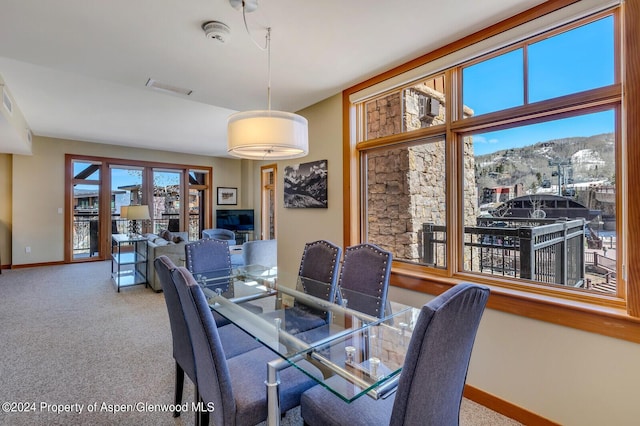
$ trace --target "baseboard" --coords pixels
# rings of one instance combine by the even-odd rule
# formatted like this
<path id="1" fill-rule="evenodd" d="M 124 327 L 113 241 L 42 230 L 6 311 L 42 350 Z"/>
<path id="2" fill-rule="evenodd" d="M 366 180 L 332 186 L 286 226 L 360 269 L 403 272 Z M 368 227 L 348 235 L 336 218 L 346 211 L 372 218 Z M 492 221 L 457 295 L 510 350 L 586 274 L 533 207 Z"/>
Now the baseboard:
<path id="1" fill-rule="evenodd" d="M 10 269 L 19 269 L 35 267 L 48 266 L 60 265 L 64 265 L 66 263 L 63 261 L 57 261 L 53 262 L 31 263 L 30 264 L 10 265 Z"/>
<path id="2" fill-rule="evenodd" d="M 503 415 L 526 425 L 555 426 L 561 425 L 532 412 L 513 404 L 498 397 L 467 384 L 464 390 L 464 397 Z"/>

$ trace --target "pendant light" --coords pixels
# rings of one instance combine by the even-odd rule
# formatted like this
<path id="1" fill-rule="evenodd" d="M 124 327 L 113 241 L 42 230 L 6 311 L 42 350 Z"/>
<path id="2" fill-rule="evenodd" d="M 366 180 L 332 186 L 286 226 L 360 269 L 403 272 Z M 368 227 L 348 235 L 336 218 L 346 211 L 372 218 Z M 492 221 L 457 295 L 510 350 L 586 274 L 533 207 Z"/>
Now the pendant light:
<path id="1" fill-rule="evenodd" d="M 290 112 L 271 110 L 271 54 L 270 50 L 271 38 L 271 28 L 268 27 L 266 37 L 266 47 L 268 58 L 268 85 L 267 89 L 268 105 L 266 110 L 256 110 L 234 113 L 229 117 L 227 133 L 228 141 L 228 153 L 234 157 L 258 160 L 267 159 L 290 159 L 302 157 L 308 155 L 308 122 L 306 118 Z M 254 11 L 257 5 L 250 4 L 251 10 L 243 0 L 242 7 L 246 30 L 250 34 L 246 23 L 245 12 Z M 233 7 L 238 6 L 238 0 L 229 0 Z"/>

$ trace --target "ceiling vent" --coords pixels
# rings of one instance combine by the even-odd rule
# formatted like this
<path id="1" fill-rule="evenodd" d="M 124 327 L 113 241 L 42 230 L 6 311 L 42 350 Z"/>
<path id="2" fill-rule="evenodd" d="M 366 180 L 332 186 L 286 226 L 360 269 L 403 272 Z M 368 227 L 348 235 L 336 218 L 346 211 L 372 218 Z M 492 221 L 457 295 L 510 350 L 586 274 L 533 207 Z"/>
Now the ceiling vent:
<path id="1" fill-rule="evenodd" d="M 230 29 L 227 25 L 221 22 L 217 21 L 208 21 L 203 24 L 202 27 L 207 38 L 214 39 L 222 43 L 227 42 L 230 38 L 231 34 Z"/>
<path id="2" fill-rule="evenodd" d="M 187 95 L 191 95 L 193 91 L 189 89 L 186 89 L 174 86 L 159 82 L 151 78 L 149 78 L 146 84 L 146 86 L 157 90 L 171 93 L 176 94 Z"/>
<path id="3" fill-rule="evenodd" d="M 13 109 L 13 105 L 8 93 L 5 87 L 3 87 L 2 90 L 2 102 L 6 110 L 12 115 Z"/>

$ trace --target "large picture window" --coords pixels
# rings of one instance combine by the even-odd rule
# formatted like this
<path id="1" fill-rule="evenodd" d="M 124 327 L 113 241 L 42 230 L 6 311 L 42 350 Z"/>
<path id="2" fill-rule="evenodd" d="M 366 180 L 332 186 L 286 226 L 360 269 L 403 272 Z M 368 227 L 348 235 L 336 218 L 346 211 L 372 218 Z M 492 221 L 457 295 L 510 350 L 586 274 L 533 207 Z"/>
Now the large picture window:
<path id="1" fill-rule="evenodd" d="M 352 183 L 356 183 L 359 223 L 349 231 L 350 242 L 373 242 L 394 254 L 394 284 L 428 291 L 430 283 L 474 281 L 547 297 L 583 302 L 614 307 L 624 306 L 629 293 L 625 279 L 626 236 L 623 226 L 625 191 L 623 95 L 620 8 L 614 8 L 570 20 L 564 19 L 555 27 L 546 23 L 540 31 L 510 42 L 502 37 L 499 48 L 492 50 L 483 45 L 482 53 L 443 67 L 442 56 L 434 56 L 438 64 L 418 63 L 414 67 L 438 68 L 437 73 L 384 91 L 380 82 L 401 80 L 393 71 L 377 82 L 375 88 L 344 91 L 351 104 L 349 143 L 359 162 L 350 162 Z M 410 125 L 413 99 L 406 93 L 412 93 L 425 82 L 442 82 L 419 95 L 436 100 L 440 109 L 418 108 L 420 117 L 428 110 L 436 118 L 427 124 Z M 452 49 L 454 59 L 463 56 Z"/>
<path id="2" fill-rule="evenodd" d="M 468 164 L 473 164 L 476 193 L 465 191 L 464 216 L 475 217 L 474 223 L 464 225 L 463 270 L 479 274 L 524 279 L 550 285 L 562 285 L 581 290 L 591 290 L 616 295 L 617 260 L 616 155 L 615 110 L 609 110 L 494 131 L 472 134 L 473 147 L 468 156 Z"/>

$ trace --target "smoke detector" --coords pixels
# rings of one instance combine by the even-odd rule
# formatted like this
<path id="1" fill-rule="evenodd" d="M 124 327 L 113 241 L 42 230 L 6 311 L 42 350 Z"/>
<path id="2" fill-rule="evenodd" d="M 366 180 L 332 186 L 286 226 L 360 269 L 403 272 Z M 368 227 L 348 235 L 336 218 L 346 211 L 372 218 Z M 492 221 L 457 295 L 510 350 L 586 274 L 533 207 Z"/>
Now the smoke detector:
<path id="1" fill-rule="evenodd" d="M 217 21 L 208 21 L 203 24 L 202 27 L 207 38 L 214 39 L 222 43 L 224 43 L 230 39 L 230 28 L 225 24 L 221 22 Z"/>

